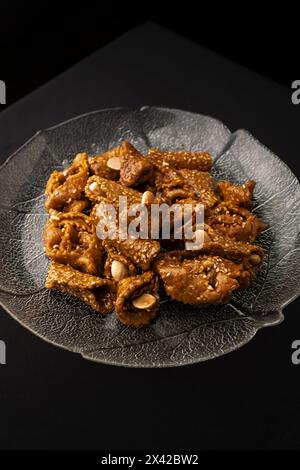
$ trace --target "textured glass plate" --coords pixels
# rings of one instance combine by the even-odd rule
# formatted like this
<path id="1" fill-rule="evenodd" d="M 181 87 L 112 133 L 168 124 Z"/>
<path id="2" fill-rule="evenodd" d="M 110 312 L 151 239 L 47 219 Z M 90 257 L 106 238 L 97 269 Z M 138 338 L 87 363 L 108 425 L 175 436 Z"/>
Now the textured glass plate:
<path id="1" fill-rule="evenodd" d="M 235 350 L 249 341 L 261 327 L 278 324 L 283 319 L 282 308 L 299 295 L 300 265 L 299 229 L 300 225 L 300 194 L 298 181 L 286 165 L 246 131 L 242 130 L 232 133 L 220 122 L 209 117 L 177 110 L 145 107 L 140 110 L 126 109 L 113 109 L 100 111 L 81 116 L 44 131 L 38 133 L 4 163 L 0 170 L 0 237 L 1 241 L 0 300 L 5 309 L 17 320 L 34 333 L 53 344 L 81 354 L 86 358 L 106 363 L 136 367 L 158 367 L 182 365 L 207 360 Z M 174 301 L 166 301 L 161 304 L 159 317 L 147 328 L 137 330 L 121 325 L 112 314 L 104 317 L 94 312 L 82 302 L 65 294 L 47 291 L 43 287 L 49 263 L 43 252 L 42 234 L 47 217 L 44 207 L 44 188 L 51 171 L 66 167 L 78 151 L 96 154 L 118 144 L 125 139 L 130 141 L 140 150 L 145 152 L 150 145 L 164 149 L 205 150 L 212 153 L 214 160 L 214 173 L 218 177 L 241 183 L 250 178 L 256 180 L 255 197 L 255 211 L 269 226 L 258 241 L 267 249 L 262 269 L 248 290 L 239 292 L 228 305 L 203 309 L 183 305 Z"/>

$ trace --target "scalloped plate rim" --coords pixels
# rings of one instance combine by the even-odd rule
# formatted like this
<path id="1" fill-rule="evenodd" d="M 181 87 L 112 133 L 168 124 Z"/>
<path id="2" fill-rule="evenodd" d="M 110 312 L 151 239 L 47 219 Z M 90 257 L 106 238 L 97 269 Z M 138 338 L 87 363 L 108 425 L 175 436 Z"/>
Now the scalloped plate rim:
<path id="1" fill-rule="evenodd" d="M 284 321 L 284 316 L 282 310 L 275 312 L 278 314 L 278 318 L 273 322 L 261 322 L 250 319 L 253 323 L 254 329 L 253 335 L 245 340 L 244 342 L 240 343 L 238 347 L 234 346 L 233 348 L 219 354 L 212 356 L 194 358 L 190 361 L 171 363 L 155 364 L 151 363 L 133 364 L 129 364 L 94 358 L 72 348 L 48 339 L 29 327 L 21 321 L 15 313 L 13 313 L 0 299 L 0 306 L 21 326 L 41 340 L 51 345 L 59 348 L 71 353 L 79 354 L 83 359 L 100 364 L 119 367 L 129 368 L 158 369 L 179 367 L 197 364 L 220 358 L 229 354 L 243 347 L 251 341 L 261 329 L 278 325 Z"/>

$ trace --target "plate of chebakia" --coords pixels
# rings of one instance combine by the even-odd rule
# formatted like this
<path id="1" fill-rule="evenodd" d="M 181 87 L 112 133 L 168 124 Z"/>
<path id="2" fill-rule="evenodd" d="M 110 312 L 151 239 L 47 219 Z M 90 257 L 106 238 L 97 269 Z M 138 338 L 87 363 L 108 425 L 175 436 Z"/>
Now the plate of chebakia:
<path id="1" fill-rule="evenodd" d="M 30 331 L 52 344 L 80 354 L 85 358 L 103 363 L 133 367 L 163 367 L 184 365 L 212 359 L 237 349 L 251 340 L 259 329 L 280 323 L 284 319 L 282 309 L 299 295 L 300 265 L 299 233 L 300 221 L 300 193 L 298 180 L 281 160 L 245 130 L 231 131 L 217 119 L 185 111 L 145 106 L 141 109 L 119 108 L 91 112 L 39 132 L 8 159 L 0 168 L 1 218 L 1 248 L 0 301 L 7 312 Z"/>

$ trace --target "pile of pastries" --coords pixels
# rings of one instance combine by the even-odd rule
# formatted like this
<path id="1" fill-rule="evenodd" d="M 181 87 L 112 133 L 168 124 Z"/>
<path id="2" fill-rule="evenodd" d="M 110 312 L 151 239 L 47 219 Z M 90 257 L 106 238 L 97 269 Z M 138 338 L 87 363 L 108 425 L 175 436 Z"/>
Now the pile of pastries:
<path id="1" fill-rule="evenodd" d="M 260 268 L 263 258 L 263 249 L 254 242 L 266 226 L 251 210 L 254 181 L 248 181 L 241 185 L 216 180 L 211 176 L 212 158 L 208 152 L 163 151 L 151 147 L 145 156 L 125 140 L 120 146 L 99 155 L 90 157 L 85 153 L 79 153 L 69 168 L 63 171 L 54 171 L 47 182 L 45 206 L 50 215 L 44 233 L 45 252 L 51 262 L 45 286 L 49 289 L 54 289 L 71 294 L 82 300 L 97 312 L 104 315 L 114 311 L 117 317 L 123 324 L 134 327 L 147 326 L 159 313 L 160 295 L 161 291 L 173 300 L 202 307 L 212 304 L 228 303 L 234 291 L 247 287 Z M 103 204 L 110 204 L 114 206 L 116 213 L 120 212 L 120 196 L 127 196 L 127 204 L 145 204 L 150 210 L 156 204 L 190 204 L 196 206 L 200 203 L 204 209 L 203 244 L 200 249 L 190 250 L 186 248 L 186 238 L 178 239 L 171 236 L 167 240 L 159 235 L 155 238 L 120 237 L 117 229 L 116 237 L 100 238 L 97 229 Z"/>

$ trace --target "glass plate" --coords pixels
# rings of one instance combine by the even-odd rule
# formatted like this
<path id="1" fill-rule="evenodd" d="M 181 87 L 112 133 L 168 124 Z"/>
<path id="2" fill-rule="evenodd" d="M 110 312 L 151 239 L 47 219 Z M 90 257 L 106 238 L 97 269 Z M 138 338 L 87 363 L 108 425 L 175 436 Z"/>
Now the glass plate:
<path id="1" fill-rule="evenodd" d="M 244 129 L 233 133 L 219 121 L 210 117 L 177 110 L 147 107 L 138 110 L 121 108 L 103 110 L 83 115 L 38 133 L 6 161 L 0 169 L 0 234 L 1 242 L 0 299 L 5 309 L 24 326 L 37 335 L 53 344 L 81 354 L 86 358 L 105 363 L 136 367 L 159 367 L 183 365 L 211 359 L 237 349 L 249 341 L 261 327 L 278 324 L 283 319 L 282 308 L 299 295 L 300 263 L 299 229 L 300 225 L 300 194 L 298 181 L 285 164 Z M 249 288 L 236 294 L 227 305 L 203 309 L 185 305 L 174 301 L 165 301 L 161 303 L 159 316 L 149 327 L 137 330 L 121 325 L 113 314 L 104 317 L 96 313 L 79 300 L 64 294 L 43 289 L 49 263 L 44 254 L 42 236 L 47 217 L 44 207 L 44 188 L 50 173 L 55 169 L 60 170 L 69 165 L 76 152 L 85 151 L 92 155 L 117 145 L 124 139 L 129 140 L 142 152 L 153 146 L 168 150 L 207 150 L 214 158 L 214 174 L 219 178 L 227 178 L 234 182 L 241 183 L 248 179 L 256 180 L 254 211 L 270 226 L 258 240 L 267 251 L 261 271 Z"/>

